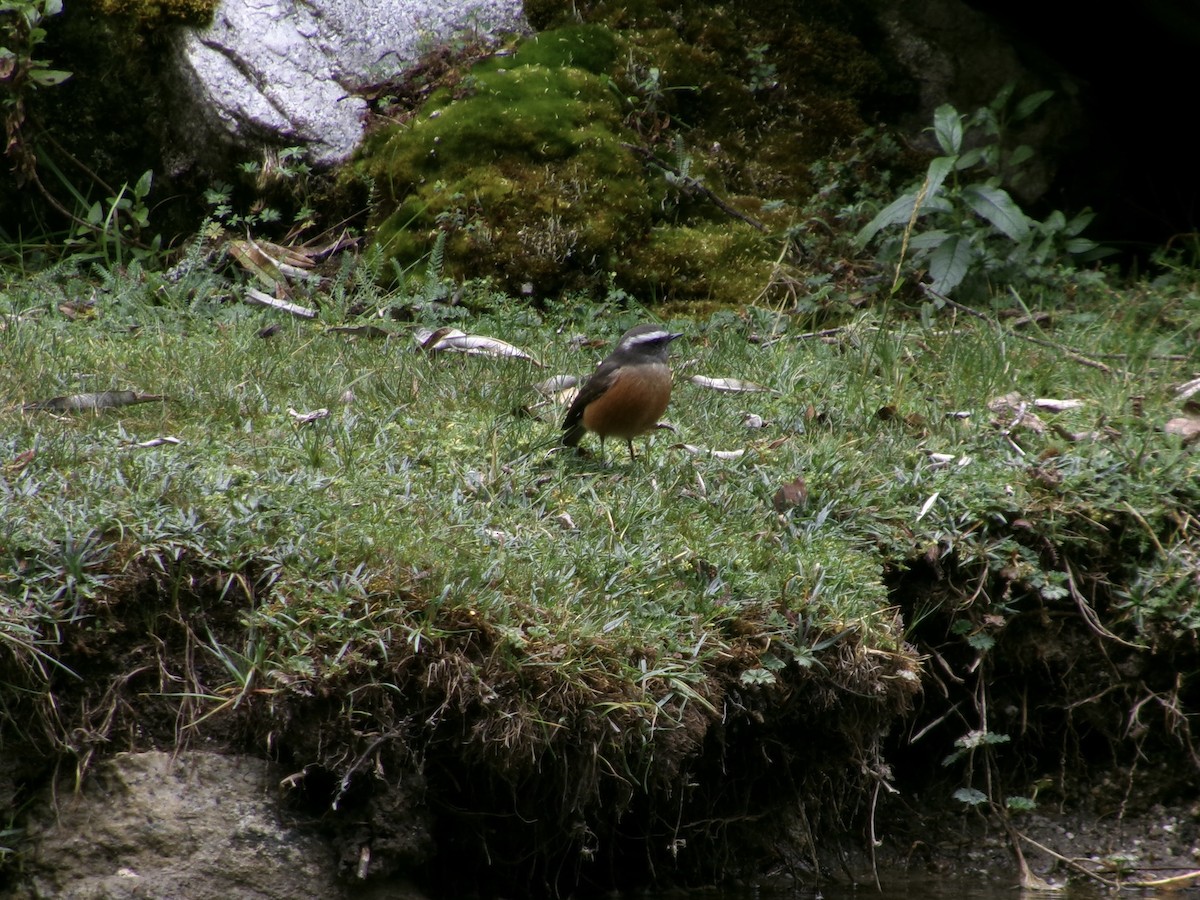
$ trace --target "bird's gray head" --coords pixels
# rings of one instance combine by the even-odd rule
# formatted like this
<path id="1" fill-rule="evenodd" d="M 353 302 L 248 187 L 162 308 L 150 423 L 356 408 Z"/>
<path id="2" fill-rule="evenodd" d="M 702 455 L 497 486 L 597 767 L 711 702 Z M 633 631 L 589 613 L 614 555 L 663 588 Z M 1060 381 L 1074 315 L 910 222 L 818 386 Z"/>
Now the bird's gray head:
<path id="1" fill-rule="evenodd" d="M 647 357 L 665 362 L 668 355 L 668 347 L 671 342 L 682 336 L 682 333 L 672 333 L 658 325 L 644 324 L 633 327 L 623 334 L 619 341 L 615 353 L 630 354 L 640 357 Z"/>

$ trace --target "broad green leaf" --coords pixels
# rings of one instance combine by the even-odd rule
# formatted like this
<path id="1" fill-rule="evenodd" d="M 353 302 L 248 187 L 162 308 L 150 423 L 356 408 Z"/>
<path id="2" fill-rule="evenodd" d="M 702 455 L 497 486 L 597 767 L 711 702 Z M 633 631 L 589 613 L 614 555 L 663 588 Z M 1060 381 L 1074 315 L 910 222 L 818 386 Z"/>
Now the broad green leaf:
<path id="1" fill-rule="evenodd" d="M 960 788 L 954 792 L 953 798 L 968 805 L 974 806 L 985 802 L 987 798 L 985 794 L 978 790 L 973 788 Z"/>
<path id="2" fill-rule="evenodd" d="M 865 246 L 880 230 L 891 225 L 902 224 L 907 225 L 912 218 L 917 198 L 924 190 L 924 197 L 919 214 L 935 210 L 947 210 L 949 206 L 944 199 L 938 196 L 942 185 L 954 166 L 954 157 L 941 156 L 933 159 L 929 165 L 924 183 L 920 189 L 903 194 L 882 210 L 856 235 L 855 240 L 859 246 Z"/>
<path id="3" fill-rule="evenodd" d="M 865 226 L 858 233 L 855 238 L 855 242 L 860 246 L 864 246 L 883 228 L 902 222 L 907 223 L 912 216 L 917 196 L 916 192 L 909 192 L 899 197 L 882 210 Z"/>
<path id="4" fill-rule="evenodd" d="M 1066 252 L 1077 255 L 1088 253 L 1096 249 L 1099 245 L 1098 243 L 1089 239 L 1076 237 L 1068 240 L 1065 244 Z"/>
<path id="5" fill-rule="evenodd" d="M 1008 159 L 1008 165 L 1014 167 L 1019 166 L 1031 159 L 1035 154 L 1033 149 L 1028 145 L 1022 144 L 1015 148 L 1010 155 Z"/>
<path id="6" fill-rule="evenodd" d="M 977 147 L 967 151 L 957 158 L 955 165 L 955 170 L 962 171 L 968 169 L 979 164 L 984 158 L 986 149 Z"/>
<path id="7" fill-rule="evenodd" d="M 938 247 L 950 237 L 949 233 L 943 230 L 936 229 L 915 234 L 909 239 L 909 247 L 914 250 L 930 250 Z"/>
<path id="8" fill-rule="evenodd" d="M 1018 103 L 1013 116 L 1013 121 L 1019 121 L 1029 116 L 1044 104 L 1052 97 L 1054 92 L 1050 90 L 1045 90 L 1030 95 L 1026 97 Z"/>
<path id="9" fill-rule="evenodd" d="M 72 73 L 68 71 L 48 69 L 31 69 L 28 74 L 29 79 L 36 84 L 42 86 L 51 86 L 60 84 L 71 77 Z"/>
<path id="10" fill-rule="evenodd" d="M 1095 216 L 1095 212 L 1089 209 L 1085 209 L 1069 221 L 1063 229 L 1064 233 L 1069 236 L 1076 236 L 1091 223 Z"/>
<path id="11" fill-rule="evenodd" d="M 1000 113 L 1007 105 L 1015 90 L 1016 85 L 1015 81 L 1009 81 L 998 92 L 995 97 L 989 104 L 990 109 Z"/>
<path id="12" fill-rule="evenodd" d="M 925 197 L 923 207 L 929 204 L 932 199 L 937 197 L 946 178 L 955 168 L 956 157 L 950 156 L 941 156 L 933 159 L 928 166 L 923 186 Z"/>
<path id="13" fill-rule="evenodd" d="M 985 651 L 992 649 L 995 645 L 995 638 L 988 634 L 980 632 L 969 636 L 967 640 L 970 645 L 976 650 Z"/>
<path id="14" fill-rule="evenodd" d="M 963 199 L 972 210 L 1014 241 L 1021 241 L 1028 235 L 1029 229 L 1027 218 L 1016 203 L 1003 189 L 981 185 L 968 185 L 962 192 Z"/>
<path id="15" fill-rule="evenodd" d="M 1055 210 L 1042 222 L 1042 230 L 1047 233 L 1052 233 L 1064 230 L 1066 226 L 1066 219 L 1064 214 L 1060 210 Z"/>
<path id="16" fill-rule="evenodd" d="M 134 194 L 136 198 L 140 200 L 148 196 L 151 190 L 153 175 L 152 170 L 146 170 L 139 179 L 134 188 Z"/>
<path id="17" fill-rule="evenodd" d="M 961 149 L 963 130 L 961 117 L 957 110 L 950 104 L 944 104 L 935 109 L 934 126 L 935 137 L 944 153 L 952 155 L 958 154 Z"/>
<path id="18" fill-rule="evenodd" d="M 929 261 L 929 273 L 932 279 L 932 286 L 935 291 L 947 296 L 965 277 L 975 256 L 975 252 L 966 238 L 954 234 L 941 244 L 932 254 Z"/>

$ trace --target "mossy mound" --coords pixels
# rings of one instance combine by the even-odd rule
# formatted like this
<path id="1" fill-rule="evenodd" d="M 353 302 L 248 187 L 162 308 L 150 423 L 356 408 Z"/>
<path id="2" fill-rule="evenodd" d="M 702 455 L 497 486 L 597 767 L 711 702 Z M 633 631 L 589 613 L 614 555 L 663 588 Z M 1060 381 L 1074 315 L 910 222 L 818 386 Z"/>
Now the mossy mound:
<path id="1" fill-rule="evenodd" d="M 539 292 L 559 290 L 613 268 L 615 251 L 625 239 L 645 234 L 651 226 L 654 201 L 638 161 L 624 144 L 633 137 L 622 128 L 619 102 L 605 79 L 591 72 L 616 52 L 615 40 L 604 29 L 587 29 L 596 39 L 586 42 L 583 28 L 543 36 L 523 46 L 512 59 L 495 59 L 474 66 L 468 79 L 466 96 L 456 97 L 446 90 L 435 94 L 413 121 L 379 131 L 368 139 L 354 174 L 374 184 L 380 213 L 375 242 L 382 262 L 408 268 L 438 248 L 448 274 L 461 278 L 483 273 L 496 276 L 512 290 L 531 282 Z"/>
<path id="2" fill-rule="evenodd" d="M 566 289 L 619 288 L 649 299 L 739 305 L 769 292 L 788 230 L 810 190 L 810 166 L 834 144 L 862 131 L 859 102 L 883 81 L 881 69 L 853 38 L 827 24 L 794 21 L 794 13 L 741 6 L 698 7 L 693 18 L 649 3 L 612 10 L 599 3 L 579 12 L 586 24 L 568 24 L 567 10 L 547 7 L 529 12 L 534 23 L 557 25 L 450 79 L 410 117 L 377 130 L 367 140 L 344 182 L 369 185 L 377 264 L 384 278 L 402 277 L 405 270 L 438 271 L 455 278 L 492 277 L 510 292 L 546 298 Z M 768 206 L 773 214 L 757 223 L 742 214 Z"/>

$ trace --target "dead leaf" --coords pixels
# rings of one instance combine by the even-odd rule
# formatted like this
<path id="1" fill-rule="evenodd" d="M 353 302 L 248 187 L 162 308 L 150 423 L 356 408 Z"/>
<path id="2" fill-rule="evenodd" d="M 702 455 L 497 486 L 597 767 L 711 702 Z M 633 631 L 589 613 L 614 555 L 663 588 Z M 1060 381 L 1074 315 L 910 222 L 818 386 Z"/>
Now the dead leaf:
<path id="1" fill-rule="evenodd" d="M 1028 410 L 1030 405 L 1018 392 L 1012 392 L 994 399 L 988 403 L 989 410 L 997 415 L 992 420 L 993 425 L 1005 432 L 1009 432 L 1019 427 L 1023 427 L 1038 434 L 1045 433 L 1046 424 L 1034 413 Z"/>
<path id="2" fill-rule="evenodd" d="M 771 392 L 770 388 L 748 381 L 735 378 L 715 378 L 699 375 L 692 375 L 689 379 L 694 385 L 724 392 Z"/>
<path id="3" fill-rule="evenodd" d="M 532 386 L 534 390 L 546 396 L 553 396 L 561 392 L 569 390 L 577 386 L 579 381 L 578 377 L 571 375 L 556 375 L 542 381 Z"/>
<path id="4" fill-rule="evenodd" d="M 81 411 L 114 408 L 143 403 L 167 400 L 164 395 L 145 394 L 133 391 L 106 391 L 102 392 L 84 393 L 55 397 L 45 401 L 30 403 L 23 406 L 23 411 L 46 410 L 69 411 Z"/>
<path id="5" fill-rule="evenodd" d="M 301 413 L 289 407 L 287 411 L 292 417 L 298 425 L 308 424 L 314 421 L 330 417 L 330 411 L 326 408 L 321 408 L 305 413 Z"/>
<path id="6" fill-rule="evenodd" d="M 803 508 L 807 506 L 808 494 L 806 483 L 802 476 L 797 476 L 793 481 L 784 484 L 774 493 L 773 504 L 777 512 L 783 513 L 793 508 Z"/>
<path id="7" fill-rule="evenodd" d="M 1035 408 L 1041 409 L 1053 412 L 1059 412 L 1079 408 L 1085 405 L 1085 401 L 1080 399 L 1061 399 L 1039 398 L 1032 401 Z"/>
<path id="8" fill-rule="evenodd" d="M 1186 400 L 1200 392 L 1200 377 L 1196 377 L 1180 385 L 1176 390 L 1176 397 L 1181 400 Z"/>
<path id="9" fill-rule="evenodd" d="M 414 332 L 414 338 L 420 347 L 430 353 L 445 352 L 452 352 L 501 358 L 515 358 L 528 361 L 539 367 L 543 365 L 527 352 L 502 340 L 486 336 L 467 334 L 454 327 L 445 327 L 434 330 L 419 328 Z"/>
<path id="10" fill-rule="evenodd" d="M 310 308 L 301 306 L 282 299 L 277 299 L 255 288 L 247 288 L 245 298 L 247 302 L 278 310 L 299 318 L 311 319 L 316 317 L 317 312 Z"/>
<path id="11" fill-rule="evenodd" d="M 682 449 L 686 452 L 693 455 L 707 456 L 718 459 L 725 460 L 732 460 L 737 459 L 744 455 L 746 451 L 742 449 L 727 451 L 712 450 L 694 445 L 683 443 L 672 445 L 674 449 Z M 662 427 L 661 422 L 659 427 Z"/>
<path id="12" fill-rule="evenodd" d="M 21 471 L 36 458 L 37 453 L 35 449 L 29 449 L 19 454 L 11 460 L 4 464 L 3 469 L 7 474 L 14 474 Z"/>

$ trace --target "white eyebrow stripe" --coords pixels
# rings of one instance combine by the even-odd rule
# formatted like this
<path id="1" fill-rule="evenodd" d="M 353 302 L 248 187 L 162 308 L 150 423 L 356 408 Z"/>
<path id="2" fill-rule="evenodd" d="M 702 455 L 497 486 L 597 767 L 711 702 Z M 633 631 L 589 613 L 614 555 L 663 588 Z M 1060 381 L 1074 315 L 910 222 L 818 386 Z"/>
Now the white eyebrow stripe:
<path id="1" fill-rule="evenodd" d="M 664 330 L 657 330 L 632 336 L 624 340 L 624 346 L 627 348 L 642 344 L 660 342 L 670 337 L 670 333 Z"/>

